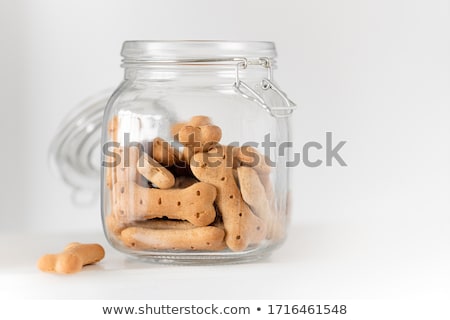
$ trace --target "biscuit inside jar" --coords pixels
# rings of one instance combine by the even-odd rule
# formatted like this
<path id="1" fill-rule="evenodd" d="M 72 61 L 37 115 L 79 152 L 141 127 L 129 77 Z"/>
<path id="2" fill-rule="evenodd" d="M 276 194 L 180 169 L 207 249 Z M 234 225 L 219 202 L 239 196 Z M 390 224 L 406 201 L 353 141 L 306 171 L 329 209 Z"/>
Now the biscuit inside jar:
<path id="1" fill-rule="evenodd" d="M 169 142 L 158 136 L 150 140 L 151 148 L 146 149 L 117 147 L 116 151 L 123 155 L 127 152 L 131 159 L 126 165 L 122 164 L 111 168 L 106 168 L 106 183 L 111 195 L 111 209 L 109 215 L 105 217 L 105 226 L 111 236 L 128 249 L 143 251 L 149 250 L 198 251 L 242 251 L 257 245 L 267 238 L 271 237 L 273 218 L 272 196 L 268 191 L 270 169 L 264 161 L 264 157 L 257 150 L 220 144 L 222 129 L 214 124 L 208 116 L 198 115 L 185 122 L 172 124 L 171 132 L 174 141 L 183 147 L 179 151 Z M 114 117 L 109 126 L 109 135 L 112 140 L 116 140 L 118 135 L 117 131 L 120 126 L 120 118 Z"/>

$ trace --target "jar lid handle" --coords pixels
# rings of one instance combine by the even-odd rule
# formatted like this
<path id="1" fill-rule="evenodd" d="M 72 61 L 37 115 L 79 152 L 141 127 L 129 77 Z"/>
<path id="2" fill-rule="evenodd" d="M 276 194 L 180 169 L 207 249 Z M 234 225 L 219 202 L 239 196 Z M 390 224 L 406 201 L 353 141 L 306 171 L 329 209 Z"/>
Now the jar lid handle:
<path id="1" fill-rule="evenodd" d="M 283 105 L 270 105 L 262 95 L 252 88 L 246 83 L 239 78 L 239 70 L 247 68 L 249 61 L 243 57 L 236 65 L 236 78 L 233 86 L 236 92 L 245 98 L 258 104 L 266 111 L 274 117 L 279 118 L 289 117 L 296 108 L 296 104 L 291 100 L 287 96 L 278 86 L 276 86 L 272 80 L 272 68 L 271 59 L 264 57 L 260 57 L 257 61 L 251 64 L 258 64 L 266 68 L 268 72 L 267 77 L 262 79 L 261 84 L 261 88 L 264 92 L 270 90 L 282 99 Z"/>

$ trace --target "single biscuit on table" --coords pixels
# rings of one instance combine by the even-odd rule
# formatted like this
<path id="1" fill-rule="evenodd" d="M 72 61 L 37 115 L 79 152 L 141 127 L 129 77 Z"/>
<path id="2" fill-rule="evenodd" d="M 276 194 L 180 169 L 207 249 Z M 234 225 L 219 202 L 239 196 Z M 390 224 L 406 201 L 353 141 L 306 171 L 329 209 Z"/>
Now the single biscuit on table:
<path id="1" fill-rule="evenodd" d="M 226 247 L 223 240 L 225 235 L 224 230 L 213 226 L 206 226 L 180 230 L 182 229 L 155 229 L 139 227 L 131 227 L 124 229 L 121 233 L 121 238 L 124 244 L 131 248 L 141 250 L 186 250 L 215 251 L 222 250 Z"/>
<path id="2" fill-rule="evenodd" d="M 152 158 L 147 154 L 143 152 L 137 163 L 137 171 L 149 181 L 157 187 L 161 189 L 168 189 L 174 186 L 175 182 L 175 179 L 172 173 L 164 167 L 158 162 Z"/>
<path id="3" fill-rule="evenodd" d="M 191 164 L 191 169 L 198 180 L 211 184 L 217 188 L 217 196 L 216 203 L 222 216 L 223 221 L 226 234 L 226 243 L 229 248 L 234 251 L 241 251 L 246 249 L 249 245 L 258 243 L 264 239 L 266 234 L 266 226 L 264 221 L 260 218 L 254 215 L 250 208 L 243 200 L 233 174 L 233 167 L 228 165 L 226 152 L 225 148 L 220 146 L 215 150 L 211 150 L 210 153 L 198 153 L 193 156 Z M 223 151 L 221 156 L 220 148 Z"/>
<path id="4" fill-rule="evenodd" d="M 63 252 L 56 254 L 48 254 L 41 257 L 38 262 L 38 267 L 41 271 L 65 274 L 75 273 L 81 270 L 83 266 L 96 263 L 104 258 L 105 254 L 103 247 L 98 244 L 83 244 L 75 242 L 67 245 Z"/>

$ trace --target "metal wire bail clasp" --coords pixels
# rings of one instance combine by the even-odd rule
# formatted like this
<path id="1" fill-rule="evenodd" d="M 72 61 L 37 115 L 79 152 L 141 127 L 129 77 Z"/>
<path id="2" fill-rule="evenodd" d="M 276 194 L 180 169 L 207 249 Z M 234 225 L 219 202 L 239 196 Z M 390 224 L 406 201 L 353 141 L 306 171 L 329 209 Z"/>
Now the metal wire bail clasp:
<path id="1" fill-rule="evenodd" d="M 245 58 L 239 58 L 235 60 L 237 61 L 236 68 L 236 77 L 233 86 L 236 92 L 248 100 L 258 103 L 260 106 L 274 117 L 289 117 L 296 108 L 296 104 L 289 99 L 286 94 L 277 87 L 272 81 L 273 73 L 272 65 L 270 58 L 262 57 L 257 60 L 251 61 Z M 271 90 L 276 94 L 282 98 L 283 105 L 270 106 L 266 101 L 262 95 L 248 85 L 248 84 L 241 80 L 239 75 L 240 69 L 246 69 L 249 64 L 260 65 L 267 69 L 267 77 L 262 79 L 261 84 L 261 88 L 266 91 Z"/>

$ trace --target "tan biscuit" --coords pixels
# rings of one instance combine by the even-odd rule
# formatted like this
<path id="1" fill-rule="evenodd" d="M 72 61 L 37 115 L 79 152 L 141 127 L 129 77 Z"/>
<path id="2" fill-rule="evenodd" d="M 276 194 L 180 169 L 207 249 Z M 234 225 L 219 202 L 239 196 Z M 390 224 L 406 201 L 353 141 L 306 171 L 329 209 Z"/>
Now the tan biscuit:
<path id="1" fill-rule="evenodd" d="M 271 213 L 270 204 L 266 196 L 265 190 L 256 171 L 250 167 L 241 166 L 237 168 L 237 170 L 240 188 L 243 200 L 249 205 L 254 213 L 268 223 Z"/>
<path id="2" fill-rule="evenodd" d="M 137 174 L 135 168 L 135 163 L 131 166 L 126 167 L 124 164 L 124 148 L 119 147 L 115 147 L 110 150 L 112 154 L 105 156 L 105 162 L 107 165 L 105 169 L 106 179 L 106 184 L 109 189 L 112 189 L 113 185 L 118 181 L 137 181 Z M 126 153 L 131 161 L 137 160 L 138 158 L 139 149 L 134 147 L 135 148 L 128 148 Z"/>
<path id="3" fill-rule="evenodd" d="M 232 145 L 216 144 L 207 148 L 204 152 L 205 156 L 209 158 L 224 157 L 225 155 L 226 162 L 226 166 L 231 167 L 235 169 L 240 165 L 241 161 L 237 158 L 238 150 L 239 148 Z M 191 159 L 194 154 L 193 149 L 185 148 L 183 150 L 183 159 L 187 158 Z"/>
<path id="4" fill-rule="evenodd" d="M 109 121 L 108 126 L 108 133 L 112 141 L 117 142 L 118 142 L 118 133 L 119 121 L 119 117 L 117 116 L 115 116 Z"/>
<path id="5" fill-rule="evenodd" d="M 197 226 L 205 226 L 213 222 L 215 218 L 215 209 L 213 204 L 216 197 L 216 188 L 209 184 L 201 182 L 196 183 L 189 187 L 184 189 L 168 189 L 164 190 L 151 188 L 145 188 L 136 184 L 128 185 L 118 182 L 113 186 L 118 192 L 114 192 L 113 209 L 120 221 L 128 222 L 132 221 L 166 217 L 170 219 L 182 220 L 186 220 Z"/>
<path id="6" fill-rule="evenodd" d="M 217 157 L 221 157 L 225 156 L 224 160 L 225 159 L 227 160 L 226 165 L 229 167 L 233 167 L 231 168 L 236 169 L 241 163 L 237 156 L 239 152 L 240 148 L 232 145 L 227 145 L 217 144 L 217 145 L 213 147 L 208 149 L 208 156 L 213 158 Z"/>
<path id="7" fill-rule="evenodd" d="M 243 200 L 239 189 L 235 181 L 233 174 L 233 168 L 227 165 L 226 154 L 218 157 L 216 152 L 213 157 L 208 157 L 208 153 L 198 153 L 192 157 L 191 169 L 195 176 L 201 181 L 214 185 L 217 189 L 217 197 L 216 202 L 222 217 L 226 233 L 226 243 L 229 248 L 234 251 L 240 251 L 246 249 L 248 245 L 258 243 L 263 240 L 266 234 L 266 227 L 264 221 L 260 218 L 254 215 L 248 206 Z"/>
<path id="8" fill-rule="evenodd" d="M 220 140 L 222 136 L 222 132 L 219 126 L 212 125 L 206 125 L 204 126 L 183 126 L 180 130 L 178 134 L 178 138 L 179 142 L 185 146 L 193 149 L 195 153 L 205 151 L 210 148 L 216 145 Z"/>
<path id="9" fill-rule="evenodd" d="M 184 147 L 181 154 L 181 158 L 184 162 L 189 164 L 192 157 L 195 154 L 194 149 L 195 148 L 188 147 Z"/>
<path id="10" fill-rule="evenodd" d="M 108 134 L 110 138 L 113 142 L 117 142 L 118 140 L 118 130 L 119 120 L 118 116 L 114 116 L 108 123 Z M 113 183 L 114 167 L 107 166 L 105 169 L 106 180 L 106 184 L 109 189 L 111 189 Z M 105 159 L 106 162 L 109 163 L 114 161 L 114 158 L 110 156 L 106 156 Z"/>
<path id="11" fill-rule="evenodd" d="M 123 221 L 118 219 L 118 215 L 113 213 L 106 215 L 104 222 L 105 222 L 105 226 L 108 231 L 117 237 L 118 236 L 120 236 L 121 231 L 126 228 L 129 225 Z"/>
<path id="12" fill-rule="evenodd" d="M 109 214 L 105 220 L 107 230 L 108 230 L 117 237 L 121 234 L 122 230 L 128 227 L 141 227 L 160 230 L 161 229 L 173 229 L 182 230 L 186 229 L 195 228 L 195 226 L 188 221 L 180 220 L 156 219 L 152 219 L 141 221 L 136 221 L 124 222 L 117 219 L 117 215 L 113 214 Z"/>
<path id="13" fill-rule="evenodd" d="M 106 183 L 111 192 L 111 199 L 114 199 L 120 196 L 121 190 L 123 188 L 128 189 L 135 184 L 146 187 L 150 186 L 148 181 L 137 171 L 137 165 L 141 152 L 138 147 L 133 146 L 128 148 L 119 147 L 114 149 L 114 152 L 119 156 L 117 159 L 118 164 L 106 171 Z M 108 170 L 110 175 L 108 178 Z"/>
<path id="14" fill-rule="evenodd" d="M 270 160 L 260 153 L 259 154 L 258 150 L 251 146 L 242 146 L 236 149 L 235 155 L 238 160 L 244 165 L 254 168 L 259 174 L 270 174 L 271 171 Z"/>
<path id="15" fill-rule="evenodd" d="M 215 147 L 220 140 L 222 135 L 221 129 L 217 126 L 211 125 L 204 126 L 197 127 L 189 126 L 185 126 L 181 128 L 178 134 L 178 141 L 186 147 L 183 150 L 182 158 L 184 162 L 189 163 L 193 155 L 199 152 L 203 152 Z"/>
<path id="16" fill-rule="evenodd" d="M 105 252 L 102 246 L 98 244 L 83 244 L 74 242 L 76 243 L 71 243 L 66 247 L 62 253 L 56 254 L 47 254 L 40 258 L 38 262 L 38 267 L 41 271 L 48 272 L 53 272 L 66 274 L 78 272 L 86 265 L 95 263 L 103 259 Z"/>
<path id="17" fill-rule="evenodd" d="M 172 125 L 171 130 L 172 136 L 176 136 L 181 128 L 184 126 L 202 126 L 212 124 L 211 120 L 208 116 L 196 115 L 198 116 L 194 116 L 187 122 L 179 122 Z"/>
<path id="18" fill-rule="evenodd" d="M 273 189 L 272 182 L 270 178 L 270 175 L 266 174 L 259 174 L 259 177 L 261 182 L 264 187 L 266 194 L 267 199 L 268 199 L 272 206 L 275 199 L 275 195 Z"/>
<path id="19" fill-rule="evenodd" d="M 186 125 L 186 123 L 180 122 L 176 123 L 174 123 L 171 127 L 171 135 L 175 137 L 178 133 L 181 128 Z"/>
<path id="20" fill-rule="evenodd" d="M 240 189 L 240 184 L 238 174 L 237 169 L 233 169 L 232 171 L 235 182 L 239 189 Z"/>
<path id="21" fill-rule="evenodd" d="M 177 160 L 177 154 L 176 150 L 172 147 L 168 141 L 162 140 L 164 139 L 157 137 L 159 138 L 155 138 L 152 142 L 152 155 L 155 160 L 164 166 L 171 166 L 175 164 Z"/>
<path id="22" fill-rule="evenodd" d="M 149 181 L 157 187 L 161 189 L 168 189 L 174 186 L 175 182 L 175 179 L 172 173 L 164 167 L 158 162 L 145 153 L 142 153 L 142 155 L 138 161 L 137 166 L 137 171 Z"/>
<path id="23" fill-rule="evenodd" d="M 212 124 L 212 122 L 210 118 L 206 116 L 202 115 L 197 115 L 192 117 L 187 125 L 196 126 L 202 126 Z"/>
<path id="24" fill-rule="evenodd" d="M 113 148 L 112 152 L 116 155 L 112 157 L 109 157 L 108 162 L 113 164 L 111 172 L 111 176 L 110 180 L 111 184 L 118 182 L 122 182 L 126 181 L 133 182 L 138 182 L 142 178 L 137 170 L 137 165 L 141 152 L 139 148 L 135 146 L 130 147 L 126 148 L 121 147 Z"/>
<path id="25" fill-rule="evenodd" d="M 105 181 L 107 188 L 111 190 L 114 182 L 113 181 L 115 173 L 114 174 L 115 168 L 113 167 L 108 165 L 104 167 Z M 110 156 L 105 156 L 105 163 L 108 164 L 112 163 L 114 162 L 114 158 Z"/>
<path id="26" fill-rule="evenodd" d="M 135 226 L 147 228 L 157 230 L 184 230 L 188 229 L 197 228 L 193 224 L 187 221 L 181 220 L 177 220 L 161 219 L 155 218 L 157 219 L 151 219 L 140 222 L 137 222 Z"/>
<path id="27" fill-rule="evenodd" d="M 241 193 L 244 200 L 251 208 L 255 214 L 262 218 L 267 223 L 267 239 L 281 239 L 284 234 L 285 217 L 280 217 L 275 209 L 274 197 L 271 181 L 270 183 L 269 175 L 259 175 L 254 168 L 242 166 L 237 168 L 238 175 Z M 267 179 L 265 186 L 262 179 Z"/>
<path id="28" fill-rule="evenodd" d="M 153 158 L 161 164 L 166 167 L 170 167 L 171 172 L 176 176 L 185 175 L 190 175 L 190 170 L 189 166 L 183 159 L 183 154 L 176 149 L 170 145 L 170 143 L 160 138 L 155 138 L 152 142 L 152 154 Z"/>
<path id="29" fill-rule="evenodd" d="M 224 230 L 211 226 L 206 226 L 182 230 L 170 229 L 160 230 L 138 227 L 130 227 L 123 230 L 121 234 L 121 238 L 125 245 L 131 248 L 142 250 L 188 250 L 211 251 L 223 250 L 225 247 L 224 241 L 223 241 L 225 234 Z"/>

